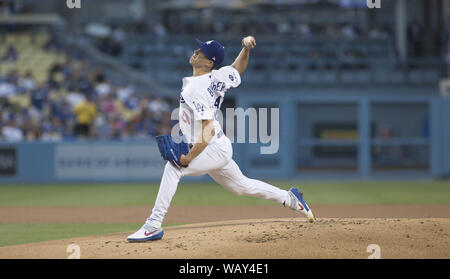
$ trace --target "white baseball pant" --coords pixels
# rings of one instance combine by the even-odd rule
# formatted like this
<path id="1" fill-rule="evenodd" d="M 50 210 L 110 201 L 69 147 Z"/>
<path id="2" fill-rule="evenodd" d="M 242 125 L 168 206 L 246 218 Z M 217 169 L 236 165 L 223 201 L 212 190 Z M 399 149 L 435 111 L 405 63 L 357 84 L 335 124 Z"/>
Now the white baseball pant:
<path id="1" fill-rule="evenodd" d="M 149 219 L 162 223 L 175 193 L 180 179 L 184 176 L 198 176 L 208 174 L 219 184 L 233 192 L 239 195 L 247 195 L 275 201 L 283 204 L 289 197 L 287 191 L 258 180 L 248 178 L 244 176 L 236 163 L 232 159 L 232 146 L 230 140 L 225 136 L 222 137 L 210 144 L 191 162 L 187 168 L 178 168 L 172 165 L 170 162 L 166 163 L 155 204 Z"/>

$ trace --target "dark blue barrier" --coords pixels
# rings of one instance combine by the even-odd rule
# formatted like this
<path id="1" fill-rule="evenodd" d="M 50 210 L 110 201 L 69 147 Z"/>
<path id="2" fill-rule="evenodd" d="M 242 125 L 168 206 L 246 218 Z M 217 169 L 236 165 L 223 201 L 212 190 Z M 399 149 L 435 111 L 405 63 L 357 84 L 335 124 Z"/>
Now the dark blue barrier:
<path id="1" fill-rule="evenodd" d="M 76 141 L 72 142 L 34 142 L 0 143 L 0 149 L 10 153 L 4 153 L 2 160 L 9 162 L 3 168 L 11 171 L 0 174 L 0 182 L 4 183 L 13 182 L 39 183 L 50 182 L 106 182 L 110 181 L 121 182 L 131 182 L 159 180 L 163 171 L 164 163 L 157 149 L 155 142 L 110 142 Z"/>

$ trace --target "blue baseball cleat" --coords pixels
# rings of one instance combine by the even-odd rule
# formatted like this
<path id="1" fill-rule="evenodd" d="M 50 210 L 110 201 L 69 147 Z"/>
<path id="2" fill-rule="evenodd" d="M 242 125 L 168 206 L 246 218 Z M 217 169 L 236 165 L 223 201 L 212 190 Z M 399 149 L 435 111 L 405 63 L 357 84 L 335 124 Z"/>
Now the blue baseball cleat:
<path id="1" fill-rule="evenodd" d="M 290 201 L 288 201 L 288 204 L 284 203 L 284 206 L 287 206 L 294 210 L 298 212 L 300 212 L 308 218 L 309 222 L 314 222 L 315 218 L 312 212 L 312 211 L 303 198 L 302 194 L 299 190 L 299 189 L 292 187 L 288 192 L 288 193 L 290 197 Z"/>
<path id="2" fill-rule="evenodd" d="M 164 232 L 162 228 L 158 228 L 154 227 L 147 223 L 145 223 L 138 231 L 128 236 L 127 240 L 130 242 L 143 242 L 155 240 L 158 240 L 162 238 L 164 234 Z"/>

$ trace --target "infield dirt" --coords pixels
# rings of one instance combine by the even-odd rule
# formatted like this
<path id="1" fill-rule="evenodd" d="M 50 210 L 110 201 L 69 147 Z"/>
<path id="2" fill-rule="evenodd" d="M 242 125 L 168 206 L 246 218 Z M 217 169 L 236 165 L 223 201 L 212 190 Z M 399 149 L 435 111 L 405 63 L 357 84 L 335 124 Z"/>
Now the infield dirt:
<path id="1" fill-rule="evenodd" d="M 450 219 L 404 219 L 332 218 L 320 219 L 314 223 L 309 223 L 304 219 L 290 219 L 265 219 L 230 221 L 168 227 L 162 240 L 143 243 L 127 243 L 126 238 L 130 232 L 29 244 L 4 247 L 0 248 L 0 258 L 67 258 L 68 254 L 66 250 L 69 244 L 77 244 L 80 248 L 80 258 L 178 258 L 182 259 L 197 258 L 337 258 L 367 258 L 371 253 L 366 252 L 369 244 L 378 244 L 381 258 L 450 258 Z"/>
<path id="2" fill-rule="evenodd" d="M 211 222 L 169 227 L 165 228 L 165 235 L 162 240 L 144 243 L 127 243 L 126 238 L 131 232 L 127 232 L 96 236 L 42 242 L 4 247 L 0 247 L 0 258 L 68 258 L 67 245 L 78 244 L 81 250 L 81 258 L 244 258 L 367 258 L 372 252 L 366 249 L 371 243 L 380 246 L 381 258 L 450 258 L 450 222 L 448 206 L 422 206 L 351 206 L 332 208 L 316 206 L 319 217 L 316 223 L 308 223 L 293 212 L 282 208 L 280 212 L 276 207 L 265 207 L 241 208 L 232 214 L 227 207 L 211 208 L 204 215 L 214 216 L 215 221 Z M 172 222 L 183 220 L 187 222 L 197 222 L 192 214 L 207 210 L 207 208 L 181 208 L 173 207 L 169 213 Z M 80 211 L 69 209 L 52 210 L 68 217 L 64 218 L 59 217 L 59 221 L 100 221 L 90 208 L 92 220 Z M 56 217 L 40 218 L 36 217 L 26 220 L 30 222 L 54 222 Z M 125 215 L 131 214 L 138 209 L 121 208 Z M 145 217 L 149 212 L 140 207 L 141 214 Z M 7 213 L 0 217 L 1 222 L 5 223 Z M 227 218 L 242 219 L 255 217 L 259 219 L 231 220 Z M 15 208 L 16 214 L 26 209 Z M 79 212 L 73 216 L 66 211 Z M 108 216 L 116 216 L 114 212 L 109 211 Z M 178 218 L 176 212 L 184 212 Z M 35 211 L 35 216 L 40 216 L 39 211 Z M 365 215 L 362 208 L 366 208 Z"/>

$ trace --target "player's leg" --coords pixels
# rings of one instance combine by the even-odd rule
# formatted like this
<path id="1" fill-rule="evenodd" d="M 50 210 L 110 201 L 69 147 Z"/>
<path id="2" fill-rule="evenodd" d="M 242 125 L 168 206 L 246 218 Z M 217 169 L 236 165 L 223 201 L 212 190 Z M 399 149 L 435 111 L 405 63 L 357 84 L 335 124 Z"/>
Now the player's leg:
<path id="1" fill-rule="evenodd" d="M 216 182 L 226 188 L 235 193 L 239 195 L 247 195 L 266 199 L 274 201 L 283 204 L 289 196 L 288 191 L 281 189 L 277 187 L 261 181 L 253 179 L 248 178 L 244 176 L 234 160 L 230 160 L 230 161 L 227 165 L 220 169 L 214 170 L 208 173 Z"/>
<path id="2" fill-rule="evenodd" d="M 168 210 L 172 199 L 177 189 L 180 179 L 184 176 L 196 176 L 203 175 L 214 169 L 222 168 L 230 161 L 232 154 L 231 143 L 228 147 L 227 145 L 213 143 L 207 146 L 204 151 L 197 156 L 189 165 L 187 168 L 180 168 L 176 167 L 170 163 L 166 163 L 155 203 L 151 214 L 142 228 L 128 237 L 128 241 L 144 241 L 160 239 L 163 233 L 161 225 Z M 155 232 L 151 234 L 150 232 Z"/>
<path id="3" fill-rule="evenodd" d="M 180 180 L 183 175 L 179 168 L 174 166 L 168 161 L 165 166 L 163 175 L 160 184 L 156 200 L 150 217 L 148 218 L 159 222 L 158 226 L 160 226 L 167 212 L 170 205 L 172 199 L 175 194 Z"/>
<path id="4" fill-rule="evenodd" d="M 257 197 L 275 201 L 304 214 L 311 222 L 315 219 L 312 212 L 304 200 L 301 193 L 299 192 L 297 188 L 292 188 L 288 191 L 281 189 L 280 188 L 258 180 L 249 178 L 243 175 L 237 164 L 232 159 L 227 165 L 220 169 L 214 170 L 208 173 L 216 182 L 233 192 L 239 195 L 245 195 Z"/>
<path id="5" fill-rule="evenodd" d="M 170 205 L 170 203 L 175 193 L 180 179 L 184 176 L 198 176 L 206 174 L 212 170 L 222 168 L 231 160 L 232 152 L 231 144 L 225 145 L 218 143 L 214 143 L 207 146 L 204 151 L 197 156 L 189 165 L 187 168 L 179 168 L 174 166 L 170 163 L 166 164 L 155 204 L 149 219 L 162 223 L 165 216 Z"/>
<path id="6" fill-rule="evenodd" d="M 181 171 L 170 163 L 168 161 L 165 166 L 154 208 L 152 211 L 151 217 L 147 219 L 144 225 L 137 231 L 127 237 L 127 240 L 131 242 L 143 242 L 145 241 L 161 239 L 164 233 L 161 227 L 162 221 L 170 205 L 170 203 L 176 191 L 179 181 L 182 176 Z"/>

